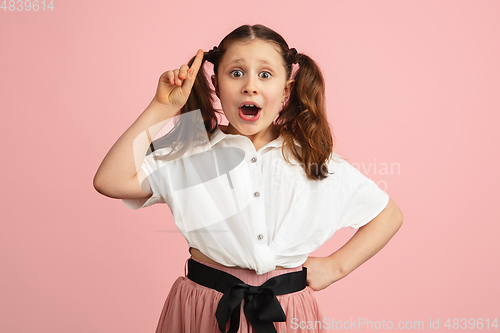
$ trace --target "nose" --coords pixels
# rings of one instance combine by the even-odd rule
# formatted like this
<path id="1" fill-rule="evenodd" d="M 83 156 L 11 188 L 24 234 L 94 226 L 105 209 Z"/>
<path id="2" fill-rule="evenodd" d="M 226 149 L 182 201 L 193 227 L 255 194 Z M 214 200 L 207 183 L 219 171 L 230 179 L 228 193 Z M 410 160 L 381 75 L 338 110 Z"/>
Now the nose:
<path id="1" fill-rule="evenodd" d="M 256 79 L 251 76 L 247 76 L 247 78 L 243 86 L 242 91 L 244 93 L 257 93 L 257 90 Z"/>

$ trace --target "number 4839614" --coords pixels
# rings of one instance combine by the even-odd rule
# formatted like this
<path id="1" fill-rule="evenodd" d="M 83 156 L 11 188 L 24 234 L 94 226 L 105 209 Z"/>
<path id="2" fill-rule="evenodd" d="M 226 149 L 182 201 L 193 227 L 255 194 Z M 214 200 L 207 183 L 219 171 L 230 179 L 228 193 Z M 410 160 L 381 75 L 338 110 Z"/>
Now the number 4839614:
<path id="1" fill-rule="evenodd" d="M 47 5 L 45 0 L 41 1 L 36 0 L 30 1 L 32 0 L 4 0 L 0 8 L 1 9 L 12 12 L 15 11 L 46 11 L 48 10 L 53 11 L 54 9 L 53 0 L 51 0 Z"/>
<path id="2" fill-rule="evenodd" d="M 448 318 L 444 326 L 445 326 L 449 329 L 488 329 L 492 328 L 497 329 L 499 325 L 497 323 L 497 318 L 494 318 L 490 323 L 490 318 L 482 319 L 484 318 L 460 318 L 462 319 L 456 318 Z"/>

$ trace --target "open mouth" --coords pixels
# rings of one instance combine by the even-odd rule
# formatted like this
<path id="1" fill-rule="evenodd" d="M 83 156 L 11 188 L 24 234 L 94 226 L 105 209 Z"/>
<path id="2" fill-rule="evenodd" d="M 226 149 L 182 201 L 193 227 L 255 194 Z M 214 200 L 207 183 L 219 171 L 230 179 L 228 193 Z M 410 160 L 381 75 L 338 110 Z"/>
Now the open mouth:
<path id="1" fill-rule="evenodd" d="M 244 119 L 245 120 L 249 120 L 254 121 L 258 119 L 260 115 L 261 107 L 260 109 L 257 105 L 251 104 L 243 104 L 239 109 L 240 117 Z"/>

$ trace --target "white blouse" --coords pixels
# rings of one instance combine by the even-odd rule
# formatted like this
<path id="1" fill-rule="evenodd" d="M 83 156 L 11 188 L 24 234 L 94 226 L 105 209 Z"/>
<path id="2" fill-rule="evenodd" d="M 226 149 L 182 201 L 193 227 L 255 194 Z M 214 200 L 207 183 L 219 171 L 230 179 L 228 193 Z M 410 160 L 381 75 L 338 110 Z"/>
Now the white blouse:
<path id="1" fill-rule="evenodd" d="M 171 148 L 158 149 L 145 157 L 142 167 L 148 178 L 153 194 L 149 199 L 122 199 L 131 210 L 146 207 L 156 203 L 168 203 L 176 225 L 191 247 L 198 249 L 209 258 L 225 266 L 238 266 L 250 269 L 261 275 L 278 267 L 293 268 L 303 264 L 310 253 L 317 249 L 342 227 L 359 228 L 375 218 L 388 204 L 389 196 L 372 181 L 334 153 L 328 163 L 328 172 L 335 172 L 322 181 L 308 180 L 302 167 L 290 152 L 287 156 L 294 166 L 285 161 L 282 155 L 283 136 L 279 137 L 256 151 L 250 139 L 241 135 L 226 134 L 217 127 L 210 142 L 202 148 L 192 148 L 180 158 L 169 161 L 157 160 L 153 156 L 167 153 Z"/>

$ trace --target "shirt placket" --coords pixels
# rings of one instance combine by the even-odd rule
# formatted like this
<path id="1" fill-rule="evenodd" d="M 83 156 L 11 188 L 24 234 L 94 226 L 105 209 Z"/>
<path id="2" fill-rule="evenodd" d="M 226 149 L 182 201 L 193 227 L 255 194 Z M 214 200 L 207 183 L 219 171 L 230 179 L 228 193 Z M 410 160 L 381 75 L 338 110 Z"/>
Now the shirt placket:
<path id="1" fill-rule="evenodd" d="M 252 225 L 252 236 L 255 246 L 258 271 L 262 272 L 272 270 L 275 268 L 274 256 L 268 244 L 269 244 L 265 211 L 265 198 L 262 168 L 262 152 L 252 152 L 248 158 L 252 175 L 253 193 L 253 199 L 256 201 L 253 206 L 257 209 L 253 212 Z"/>

